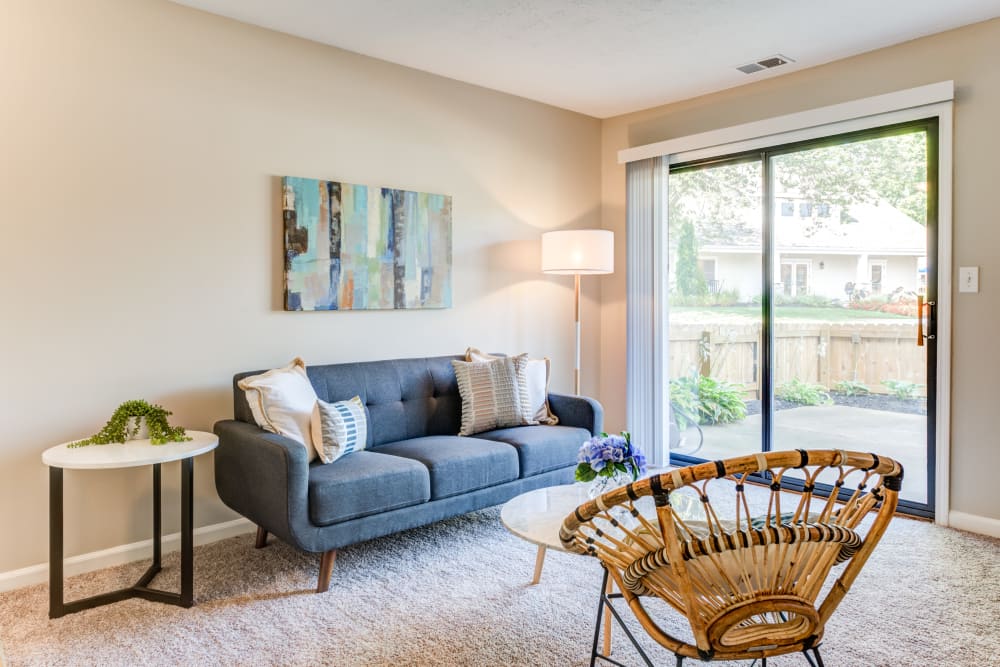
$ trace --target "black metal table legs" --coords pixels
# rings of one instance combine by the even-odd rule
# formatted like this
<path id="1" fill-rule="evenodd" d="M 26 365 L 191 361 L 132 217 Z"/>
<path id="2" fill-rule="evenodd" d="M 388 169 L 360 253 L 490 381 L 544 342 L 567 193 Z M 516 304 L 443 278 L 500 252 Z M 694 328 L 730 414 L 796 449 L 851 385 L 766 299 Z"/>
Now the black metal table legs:
<path id="1" fill-rule="evenodd" d="M 153 563 L 133 586 L 69 602 L 63 601 L 63 468 L 50 467 L 50 555 L 49 559 L 50 575 L 50 591 L 49 618 L 56 618 L 94 607 L 136 597 L 148 600 L 185 607 L 193 607 L 193 458 L 181 459 L 181 592 L 177 593 L 151 588 L 147 586 L 161 569 L 162 545 L 161 464 L 153 464 Z"/>

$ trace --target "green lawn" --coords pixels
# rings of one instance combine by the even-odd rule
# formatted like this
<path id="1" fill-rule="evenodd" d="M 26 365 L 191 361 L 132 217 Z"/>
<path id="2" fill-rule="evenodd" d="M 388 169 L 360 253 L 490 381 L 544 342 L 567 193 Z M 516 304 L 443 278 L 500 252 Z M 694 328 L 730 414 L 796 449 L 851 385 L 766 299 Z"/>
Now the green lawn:
<path id="1" fill-rule="evenodd" d="M 775 311 L 776 318 L 795 319 L 809 319 L 835 322 L 864 319 L 909 319 L 904 316 L 894 314 L 837 307 L 778 306 Z M 757 304 L 750 305 L 718 306 L 671 306 L 670 311 L 679 313 L 692 312 L 701 312 L 707 314 L 717 314 L 738 315 L 759 320 L 761 313 L 761 307 Z"/>

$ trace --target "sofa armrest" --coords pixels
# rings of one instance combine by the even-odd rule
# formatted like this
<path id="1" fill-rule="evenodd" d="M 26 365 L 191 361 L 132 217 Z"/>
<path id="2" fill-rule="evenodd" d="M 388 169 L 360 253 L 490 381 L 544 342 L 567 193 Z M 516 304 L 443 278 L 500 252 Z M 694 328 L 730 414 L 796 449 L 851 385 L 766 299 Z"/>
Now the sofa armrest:
<path id="1" fill-rule="evenodd" d="M 598 435 L 603 429 L 603 408 L 599 402 L 589 397 L 549 393 L 548 397 L 550 409 L 558 418 L 561 425 L 580 427 L 589 430 L 592 435 Z"/>
<path id="2" fill-rule="evenodd" d="M 308 490 L 309 464 L 305 447 L 300 443 L 286 437 L 265 431 L 254 425 L 235 420 L 226 420 L 215 423 L 214 431 L 219 437 L 219 444 L 215 451 L 214 472 L 217 492 L 225 504 L 284 541 L 304 548 L 296 537 L 297 527 L 305 527 L 308 523 Z"/>

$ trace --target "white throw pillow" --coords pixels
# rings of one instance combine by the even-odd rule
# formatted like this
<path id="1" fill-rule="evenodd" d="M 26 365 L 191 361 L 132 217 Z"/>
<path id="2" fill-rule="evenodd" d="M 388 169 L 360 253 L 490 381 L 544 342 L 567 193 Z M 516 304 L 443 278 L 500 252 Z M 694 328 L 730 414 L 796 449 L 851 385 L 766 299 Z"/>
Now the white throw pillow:
<path id="1" fill-rule="evenodd" d="M 321 400 L 316 401 L 312 418 L 312 436 L 319 457 L 323 463 L 330 463 L 349 453 L 365 449 L 367 437 L 367 419 L 364 403 L 356 396 L 346 401 L 328 403 Z"/>
<path id="2" fill-rule="evenodd" d="M 296 358 L 288 366 L 245 378 L 238 382 L 239 388 L 243 390 L 254 418 L 258 426 L 268 431 L 293 439 L 305 445 L 310 462 L 317 454 L 313 441 L 311 426 L 313 410 L 318 398 L 307 376 L 305 364 L 300 358 Z"/>
<path id="3" fill-rule="evenodd" d="M 480 362 L 452 361 L 462 402 L 461 425 L 459 435 L 466 436 L 499 428 L 536 424 L 531 418 L 525 376 L 526 354 L 513 357 L 503 357 Z"/>
<path id="4" fill-rule="evenodd" d="M 554 425 L 558 423 L 558 418 L 552 413 L 547 400 L 550 371 L 550 360 L 545 357 L 540 359 L 528 359 L 525 371 L 530 408 L 530 419 L 541 424 Z M 466 361 L 486 361 L 498 358 L 499 357 L 481 352 L 478 348 L 468 347 L 466 353 Z"/>

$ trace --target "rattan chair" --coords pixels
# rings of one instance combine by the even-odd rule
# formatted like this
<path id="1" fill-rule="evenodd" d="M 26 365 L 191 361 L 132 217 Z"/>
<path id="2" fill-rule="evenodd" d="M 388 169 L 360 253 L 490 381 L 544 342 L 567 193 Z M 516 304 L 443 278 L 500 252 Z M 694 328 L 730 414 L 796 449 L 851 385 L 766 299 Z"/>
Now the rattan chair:
<path id="1" fill-rule="evenodd" d="M 811 665 L 823 665 L 818 649 L 828 619 L 850 587 L 886 529 L 896 507 L 903 471 L 899 462 L 872 454 L 829 450 L 799 450 L 756 454 L 677 469 L 613 490 L 580 506 L 565 520 L 559 535 L 566 550 L 598 557 L 605 569 L 590 665 L 598 659 L 621 665 L 597 649 L 602 615 L 606 606 L 647 664 L 653 664 L 625 624 L 612 600 L 623 598 L 643 628 L 657 642 L 674 653 L 679 666 L 687 657 L 703 660 L 750 660 L 802 651 Z M 658 612 L 674 610 L 686 617 L 693 639 L 685 641 L 669 634 L 651 617 L 652 597 L 667 602 Z M 750 486 L 747 478 L 759 472 L 770 478 L 770 488 Z M 833 485 L 838 492 L 822 498 L 814 492 L 818 480 Z M 802 491 L 796 498 L 787 492 L 794 477 Z M 609 576 L 620 592 L 610 594 Z M 830 584 L 827 580 L 832 570 L 837 578 Z"/>

